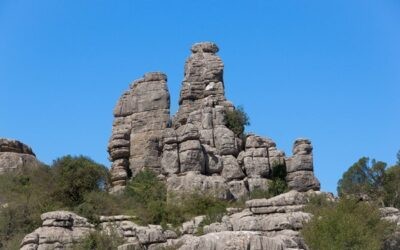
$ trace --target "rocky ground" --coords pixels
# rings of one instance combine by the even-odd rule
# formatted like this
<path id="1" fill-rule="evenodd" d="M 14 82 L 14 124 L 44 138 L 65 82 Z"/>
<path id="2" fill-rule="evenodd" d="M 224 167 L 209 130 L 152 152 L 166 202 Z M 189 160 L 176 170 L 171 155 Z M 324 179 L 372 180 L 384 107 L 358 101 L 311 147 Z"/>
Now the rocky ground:
<path id="1" fill-rule="evenodd" d="M 125 243 L 118 248 L 119 250 L 138 249 L 185 249 L 189 250 L 222 249 L 256 249 L 260 250 L 307 249 L 299 233 L 304 223 L 308 221 L 312 215 L 303 211 L 305 205 L 313 195 L 322 195 L 328 199 L 333 199 L 332 195 L 317 191 L 299 192 L 294 190 L 269 199 L 257 199 L 247 201 L 245 209 L 232 208 L 227 210 L 221 221 L 207 225 L 202 225 L 205 216 L 198 216 L 174 229 L 166 229 L 158 225 L 139 226 L 134 221 L 133 217 L 121 215 L 117 216 L 101 216 L 99 224 L 95 226 L 87 222 L 87 219 L 66 211 L 58 211 L 46 213 L 41 216 L 43 222 L 42 226 L 26 236 L 21 244 L 21 249 L 26 250 L 36 249 L 40 250 L 47 249 L 64 249 L 81 240 L 92 231 L 97 230 L 108 233 L 116 233 L 124 239 Z"/>

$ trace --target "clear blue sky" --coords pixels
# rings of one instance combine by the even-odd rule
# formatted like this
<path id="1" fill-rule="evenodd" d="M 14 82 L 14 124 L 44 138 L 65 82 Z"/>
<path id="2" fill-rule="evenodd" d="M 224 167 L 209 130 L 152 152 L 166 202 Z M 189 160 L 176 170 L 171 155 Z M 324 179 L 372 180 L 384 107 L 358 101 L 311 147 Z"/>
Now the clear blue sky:
<path id="1" fill-rule="evenodd" d="M 219 1 L 215 0 L 191 1 L 151 1 L 71 1 L 0 0 L 0 137 L 16 138 L 32 146 L 39 159 L 47 163 L 66 154 L 82 154 L 109 166 L 106 149 L 111 130 L 113 108 L 122 92 L 127 89 L 130 82 L 149 71 L 162 71 L 166 73 L 171 94 L 172 112 L 176 111 L 184 64 L 192 44 L 199 41 L 214 41 L 220 46 L 220 55 L 224 61 L 226 96 L 237 105 L 243 105 L 251 119 L 251 126 L 246 130 L 270 137 L 290 156 L 294 138 L 305 137 L 313 140 L 315 171 L 325 191 L 335 191 L 337 181 L 348 167 L 363 155 L 393 164 L 400 145 L 400 6 L 399 0 L 282 1 Z"/>

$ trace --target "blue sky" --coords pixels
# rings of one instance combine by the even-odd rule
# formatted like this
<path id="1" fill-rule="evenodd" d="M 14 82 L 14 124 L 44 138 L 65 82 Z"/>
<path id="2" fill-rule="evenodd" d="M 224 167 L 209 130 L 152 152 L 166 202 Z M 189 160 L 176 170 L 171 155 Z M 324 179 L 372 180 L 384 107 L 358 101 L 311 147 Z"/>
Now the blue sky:
<path id="1" fill-rule="evenodd" d="M 172 112 L 176 111 L 184 64 L 192 44 L 201 41 L 215 41 L 220 47 L 219 53 L 225 64 L 226 96 L 237 105 L 243 105 L 252 120 L 247 130 L 273 139 L 290 156 L 293 141 L 299 137 L 307 137 L 313 141 L 315 171 L 325 191 L 335 192 L 337 181 L 345 170 L 363 155 L 393 164 L 400 146 L 400 27 L 400 2 L 396 0 L 281 1 L 210 1 L 153 1 L 66 1 L 0 0 L 0 137 L 19 139 L 31 146 L 41 160 L 47 163 L 66 154 L 83 154 L 108 166 L 106 147 L 111 131 L 112 111 L 116 101 L 131 81 L 150 71 L 162 71 L 166 73 L 171 94 Z"/>

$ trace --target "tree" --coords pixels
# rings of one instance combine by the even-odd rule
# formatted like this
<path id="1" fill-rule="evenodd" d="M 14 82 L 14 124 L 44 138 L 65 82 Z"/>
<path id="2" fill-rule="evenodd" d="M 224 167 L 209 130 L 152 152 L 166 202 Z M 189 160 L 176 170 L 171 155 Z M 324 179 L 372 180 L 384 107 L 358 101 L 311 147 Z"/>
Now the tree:
<path id="1" fill-rule="evenodd" d="M 304 227 L 301 232 L 307 245 L 313 250 L 339 249 L 346 250 L 362 250 L 366 249 L 373 250 L 378 250 L 382 248 L 385 238 L 392 233 L 392 228 L 389 223 L 381 219 L 379 209 L 372 204 L 358 201 L 353 199 L 341 198 L 339 202 L 332 202 L 328 201 L 323 197 L 311 202 L 306 209 L 313 214 L 312 219 Z"/>
<path id="2" fill-rule="evenodd" d="M 89 158 L 84 156 L 79 156 L 75 157 L 68 155 L 54 161 L 51 170 L 54 176 L 54 180 L 57 184 L 57 185 L 53 193 L 54 198 L 68 207 L 73 207 L 80 204 L 84 201 L 85 194 L 95 191 L 100 191 L 106 188 L 108 177 L 108 171 L 104 166 L 95 162 Z"/>
<path id="3" fill-rule="evenodd" d="M 379 200 L 382 202 L 382 198 L 384 195 L 384 187 L 385 171 L 387 164 L 383 162 L 374 160 L 370 161 L 368 157 L 362 157 L 347 170 L 339 181 L 338 184 L 338 192 L 339 196 L 353 195 L 354 196 L 359 197 L 367 195 L 371 198 Z"/>
<path id="4" fill-rule="evenodd" d="M 250 125 L 250 121 L 248 116 L 246 112 L 244 110 L 242 106 L 238 106 L 237 108 L 231 111 L 232 110 L 227 110 L 226 115 L 226 126 L 235 133 L 236 136 L 239 136 L 243 134 L 245 127 L 246 126 Z"/>

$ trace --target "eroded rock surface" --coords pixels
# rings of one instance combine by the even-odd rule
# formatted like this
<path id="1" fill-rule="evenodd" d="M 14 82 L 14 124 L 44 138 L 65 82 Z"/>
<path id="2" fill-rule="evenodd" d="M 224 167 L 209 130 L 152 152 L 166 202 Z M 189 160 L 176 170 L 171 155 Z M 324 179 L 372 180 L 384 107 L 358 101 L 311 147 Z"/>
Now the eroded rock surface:
<path id="1" fill-rule="evenodd" d="M 286 168 L 288 174 L 286 179 L 290 188 L 298 191 L 319 190 L 319 183 L 313 172 L 312 143 L 306 139 L 300 139 L 295 141 L 292 157 L 286 157 L 284 152 L 278 149 L 275 142 L 271 139 L 250 133 L 244 140 L 227 127 L 226 113 L 235 109 L 234 105 L 226 99 L 223 75 L 224 65 L 217 53 L 219 49 L 215 43 L 206 42 L 194 44 L 191 49 L 191 54 L 185 63 L 184 76 L 180 93 L 178 112 L 173 117 L 169 116 L 170 101 L 165 75 L 161 73 L 148 73 L 142 78 L 133 82 L 129 90 L 122 95 L 114 110 L 115 119 L 108 149 L 112 163 L 111 173 L 113 193 L 123 189 L 129 179 L 145 168 L 153 170 L 165 180 L 169 191 L 180 192 L 190 191 L 209 192 L 225 199 L 237 199 L 246 197 L 255 190 L 268 190 L 274 167 L 278 166 Z"/>
<path id="2" fill-rule="evenodd" d="M 35 154 L 30 147 L 17 140 L 13 140 L 2 138 L 0 138 L 0 174 L 7 172 L 14 172 L 22 167 L 32 167 L 32 168 L 40 166 L 41 164 L 36 158 Z"/>
<path id="3" fill-rule="evenodd" d="M 72 247 L 74 243 L 78 243 L 92 231 L 94 231 L 94 225 L 90 224 L 86 218 L 77 215 L 71 212 L 65 211 L 55 211 L 42 214 L 41 216 L 42 222 L 42 227 L 40 227 L 33 232 L 25 236 L 21 243 L 21 250 L 38 250 L 61 249 L 67 249 Z"/>

